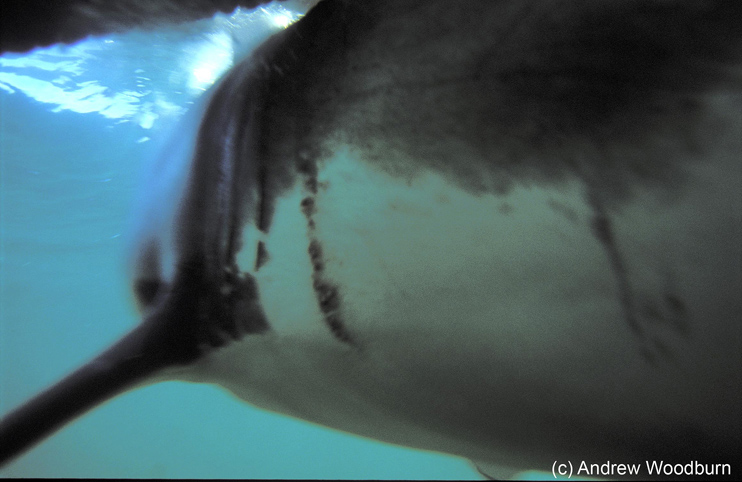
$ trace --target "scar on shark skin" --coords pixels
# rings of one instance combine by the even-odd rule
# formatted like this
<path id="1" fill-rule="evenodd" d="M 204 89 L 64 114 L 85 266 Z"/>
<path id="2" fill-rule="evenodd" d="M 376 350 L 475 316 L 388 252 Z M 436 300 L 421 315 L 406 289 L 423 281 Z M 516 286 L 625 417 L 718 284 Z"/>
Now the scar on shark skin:
<path id="1" fill-rule="evenodd" d="M 355 340 L 348 331 L 343 320 L 341 310 L 341 297 L 339 287 L 334 283 L 327 279 L 324 273 L 325 263 L 321 244 L 315 235 L 316 224 L 313 217 L 316 212 L 316 206 L 315 197 L 318 191 L 317 168 L 315 161 L 303 159 L 297 169 L 304 177 L 304 187 L 310 194 L 303 198 L 300 204 L 301 210 L 307 221 L 307 228 L 309 239 L 308 252 L 312 266 L 312 284 L 319 306 L 325 321 L 334 337 L 340 341 L 352 346 L 357 347 Z"/>
<path id="2" fill-rule="evenodd" d="M 647 319 L 653 322 L 663 322 L 663 326 L 671 328 L 683 336 L 687 336 L 687 328 L 685 304 L 678 296 L 670 292 L 666 292 L 661 303 L 665 309 L 659 308 L 655 302 L 637 300 L 637 294 L 640 299 L 642 293 L 636 293 L 632 290 L 626 266 L 614 236 L 611 220 L 597 194 L 591 189 L 588 195 L 588 200 L 593 210 L 591 226 L 594 235 L 603 246 L 608 258 L 617 283 L 618 297 L 622 307 L 625 321 L 630 329 L 643 343 L 640 349 L 643 358 L 651 365 L 655 365 L 659 357 L 669 361 L 673 359 L 672 350 L 666 342 L 649 333 L 642 324 L 642 320 Z"/>

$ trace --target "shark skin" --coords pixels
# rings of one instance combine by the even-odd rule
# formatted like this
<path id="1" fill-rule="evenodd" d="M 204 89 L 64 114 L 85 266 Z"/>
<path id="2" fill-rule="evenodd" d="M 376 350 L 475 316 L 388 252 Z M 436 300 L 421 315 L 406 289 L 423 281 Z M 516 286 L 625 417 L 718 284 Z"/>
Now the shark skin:
<path id="1" fill-rule="evenodd" d="M 270 332 L 243 339 L 254 347 L 226 346 L 198 362 L 201 380 L 212 379 L 259 406 L 385 441 L 451 453 L 519 469 L 547 469 L 559 458 L 642 462 L 649 456 L 682 461 L 691 457 L 728 460 L 738 457 L 739 435 L 739 400 L 739 357 L 740 209 L 739 174 L 739 97 L 734 78 L 702 79 L 690 68 L 684 78 L 669 73 L 691 59 L 663 65 L 650 62 L 656 48 L 647 37 L 631 60 L 621 58 L 622 15 L 683 15 L 682 8 L 657 5 L 655 12 L 634 11 L 636 4 L 616 5 L 616 11 L 576 10 L 573 25 L 554 24 L 554 8 L 479 5 L 443 21 L 432 4 L 378 7 L 325 3 L 297 27 L 304 51 L 290 44 L 264 47 L 306 60 L 307 69 L 280 56 L 244 67 L 259 72 L 227 78 L 221 89 L 253 95 L 256 89 L 230 86 L 254 75 L 271 87 L 268 108 L 258 108 L 269 138 L 286 137 L 253 157 L 264 158 L 260 198 L 242 239 L 262 239 L 263 247 L 249 248 L 242 269 L 254 276 Z M 526 52 L 502 65 L 492 65 L 511 50 L 506 40 L 495 47 L 481 40 L 524 18 L 553 35 L 556 52 L 529 57 L 533 30 L 510 41 Z M 583 65 L 598 53 L 645 68 L 616 75 L 614 63 Z M 571 57 L 565 45 L 585 48 L 577 65 L 552 65 L 547 58 Z M 478 44 L 463 55 L 438 58 L 446 45 Z M 298 322 L 310 302 L 313 291 L 317 301 L 312 323 Z M 327 55 L 337 38 L 346 43 L 338 54 Z M 308 41 L 300 27 L 321 33 Z M 442 39 L 425 45 L 435 27 Z M 253 263 L 261 251 L 266 251 L 270 261 Z M 448 26 L 469 24 L 465 33 Z M 708 239 L 708 232 L 720 232 L 718 241 Z"/>
<path id="2" fill-rule="evenodd" d="M 742 427 L 742 305 L 742 222 L 740 33 L 734 24 L 742 8 L 727 2 L 469 2 L 456 9 L 448 2 L 359 2 L 324 0 L 296 25 L 273 37 L 226 76 L 210 95 L 191 145 L 188 170 L 173 189 L 172 204 L 143 213 L 140 251 L 134 262 L 134 289 L 143 311 L 143 323 L 92 364 L 103 373 L 88 375 L 89 365 L 38 403 L 72 399 L 70 388 L 86 394 L 97 377 L 112 381 L 53 422 L 61 423 L 94 404 L 136 384 L 172 379 L 219 384 L 257 407 L 386 442 L 448 453 L 507 469 L 551 471 L 554 460 L 642 463 L 650 459 L 739 465 Z M 40 412 L 34 402 L 0 424 L 0 441 Z"/>

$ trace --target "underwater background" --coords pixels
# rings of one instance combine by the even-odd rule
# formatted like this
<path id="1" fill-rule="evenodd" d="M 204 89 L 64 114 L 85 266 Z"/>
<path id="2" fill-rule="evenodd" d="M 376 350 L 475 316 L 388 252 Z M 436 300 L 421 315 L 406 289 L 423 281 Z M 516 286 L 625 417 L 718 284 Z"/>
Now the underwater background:
<path id="1" fill-rule="evenodd" d="M 88 39 L 72 46 L 37 49 L 27 54 L 6 54 L 0 57 L 0 414 L 4 414 L 88 360 L 139 323 L 127 277 L 128 236 L 141 184 L 161 145 L 190 105 L 229 67 L 267 37 L 300 16 L 288 3 L 248 12 L 243 11 L 173 28 Z M 252 408 L 216 386 L 169 382 L 131 391 L 86 414 L 0 471 L 2 477 L 205 478 L 269 478 L 482 479 L 471 463 L 458 458 L 383 444 Z"/>

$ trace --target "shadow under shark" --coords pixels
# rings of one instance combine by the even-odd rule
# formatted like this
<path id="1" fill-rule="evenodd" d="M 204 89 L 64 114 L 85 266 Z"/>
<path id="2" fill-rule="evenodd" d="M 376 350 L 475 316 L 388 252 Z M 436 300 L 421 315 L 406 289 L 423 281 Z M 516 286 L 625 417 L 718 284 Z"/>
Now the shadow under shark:
<path id="1" fill-rule="evenodd" d="M 132 284 L 144 316 L 141 325 L 99 356 L 0 421 L 0 461 L 6 462 L 95 405 L 136 386 L 172 379 L 216 383 L 257 406 L 379 440 L 454 454 L 477 461 L 486 473 L 500 475 L 527 469 L 551 470 L 555 460 L 687 463 L 726 464 L 738 472 L 742 442 L 742 343 L 740 329 L 742 278 L 741 80 L 739 75 L 742 7 L 738 2 L 493 2 L 324 0 L 295 25 L 273 37 L 227 75 L 191 115 L 198 120 L 173 141 L 178 150 L 164 153 L 162 169 L 180 163 L 165 194 L 153 200 L 143 214 Z"/>

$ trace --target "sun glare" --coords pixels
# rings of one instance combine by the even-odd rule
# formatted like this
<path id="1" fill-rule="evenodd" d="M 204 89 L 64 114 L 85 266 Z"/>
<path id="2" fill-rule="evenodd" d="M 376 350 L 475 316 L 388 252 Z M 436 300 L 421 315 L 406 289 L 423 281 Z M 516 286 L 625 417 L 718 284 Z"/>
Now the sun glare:
<path id="1" fill-rule="evenodd" d="M 285 28 L 289 26 L 294 20 L 287 14 L 283 13 L 279 13 L 272 16 L 272 22 L 274 26 L 281 28 Z"/>
<path id="2" fill-rule="evenodd" d="M 233 49 L 232 40 L 229 34 L 225 32 L 219 32 L 208 35 L 208 41 L 199 44 L 192 53 L 191 68 L 190 67 L 191 77 L 189 84 L 190 88 L 196 90 L 206 90 L 233 64 Z"/>

